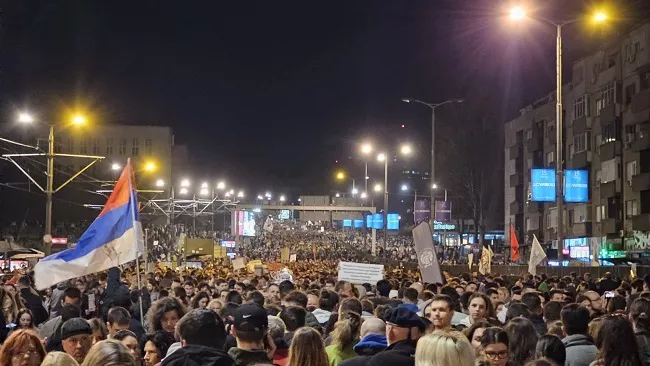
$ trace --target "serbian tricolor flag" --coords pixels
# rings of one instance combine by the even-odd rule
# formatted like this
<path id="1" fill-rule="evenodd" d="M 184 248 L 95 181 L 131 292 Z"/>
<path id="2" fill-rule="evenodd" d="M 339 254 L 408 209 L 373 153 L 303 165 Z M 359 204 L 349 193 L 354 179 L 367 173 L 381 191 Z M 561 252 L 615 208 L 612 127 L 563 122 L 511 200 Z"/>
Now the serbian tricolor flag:
<path id="1" fill-rule="evenodd" d="M 511 223 L 510 228 L 510 234 L 511 256 L 511 261 L 516 261 L 520 259 L 519 245 L 514 228 L 514 227 Z"/>
<path id="2" fill-rule="evenodd" d="M 138 217 L 138 207 L 133 168 L 130 161 L 126 165 L 103 209 L 99 215 L 86 231 L 82 234 L 75 247 L 46 257 L 37 263 L 35 267 L 35 284 L 37 289 L 41 290 L 66 280 L 102 271 L 135 260 L 139 253 L 143 253 L 144 243 L 143 233 Z"/>

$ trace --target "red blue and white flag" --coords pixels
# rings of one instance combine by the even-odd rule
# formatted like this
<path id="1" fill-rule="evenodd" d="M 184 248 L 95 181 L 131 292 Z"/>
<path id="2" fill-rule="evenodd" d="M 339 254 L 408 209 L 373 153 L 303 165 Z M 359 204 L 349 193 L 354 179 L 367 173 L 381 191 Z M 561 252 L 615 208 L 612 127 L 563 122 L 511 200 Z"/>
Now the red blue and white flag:
<path id="1" fill-rule="evenodd" d="M 35 284 L 37 289 L 41 290 L 66 280 L 102 271 L 135 260 L 138 255 L 144 252 L 144 240 L 142 228 L 138 216 L 138 207 L 133 168 L 130 161 L 126 165 L 103 209 L 99 215 L 79 239 L 75 247 L 46 257 L 37 263 L 35 267 Z"/>

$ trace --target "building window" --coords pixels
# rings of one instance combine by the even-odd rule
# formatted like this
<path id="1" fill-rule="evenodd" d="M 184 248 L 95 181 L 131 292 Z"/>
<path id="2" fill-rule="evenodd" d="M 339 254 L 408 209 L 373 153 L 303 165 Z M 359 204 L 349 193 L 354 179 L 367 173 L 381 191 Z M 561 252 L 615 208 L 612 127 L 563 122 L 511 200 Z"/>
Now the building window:
<path id="1" fill-rule="evenodd" d="M 113 139 L 111 138 L 107 138 L 106 141 L 106 155 L 112 155 L 113 151 Z"/>
<path id="2" fill-rule="evenodd" d="M 615 66 L 616 65 L 616 61 L 618 57 L 618 53 L 616 51 L 608 56 L 607 63 L 607 67 L 610 68 Z"/>
<path id="3" fill-rule="evenodd" d="M 548 121 L 546 125 L 546 135 L 547 137 L 551 137 L 555 135 L 555 121 Z"/>
<path id="4" fill-rule="evenodd" d="M 132 143 L 132 156 L 138 156 L 139 154 L 139 142 L 138 138 L 133 138 Z"/>
<path id="5" fill-rule="evenodd" d="M 588 99 L 589 98 L 585 95 L 575 99 L 573 105 L 573 119 L 575 120 L 583 117 L 587 115 Z"/>
<path id="6" fill-rule="evenodd" d="M 553 227 L 552 224 L 551 215 L 550 213 L 546 215 L 546 228 L 549 229 Z"/>
<path id="7" fill-rule="evenodd" d="M 590 140 L 591 136 L 591 132 L 587 130 L 587 132 L 574 136 L 573 143 L 573 149 L 572 154 L 575 154 L 589 150 L 591 147 Z"/>
<path id="8" fill-rule="evenodd" d="M 630 200 L 625 202 L 626 216 L 626 218 L 631 218 L 637 215 L 638 215 L 638 205 L 636 200 Z"/>
<path id="9" fill-rule="evenodd" d="M 596 187 L 599 187 L 602 181 L 602 170 L 598 169 L 597 171 L 596 169 L 596 181 L 595 183 Z"/>
<path id="10" fill-rule="evenodd" d="M 604 144 L 611 142 L 616 141 L 616 129 L 614 123 L 609 123 L 611 124 L 603 125 L 601 127 L 601 133 L 602 131 L 601 139 L 601 143 Z"/>
<path id="11" fill-rule="evenodd" d="M 546 158 L 547 164 L 550 164 L 554 162 L 555 152 L 553 151 L 546 153 Z"/>
<path id="12" fill-rule="evenodd" d="M 606 218 L 605 213 L 605 205 L 598 205 L 600 206 L 596 206 L 596 222 L 600 222 Z"/>
<path id="13" fill-rule="evenodd" d="M 632 183 L 632 177 L 636 175 L 637 173 L 637 163 L 636 161 L 632 161 L 627 163 L 626 164 L 626 179 L 627 182 L 631 187 Z"/>
<path id="14" fill-rule="evenodd" d="M 88 144 L 86 140 L 81 140 L 80 143 L 80 154 L 87 154 L 87 150 Z"/>
<path id="15" fill-rule="evenodd" d="M 615 100 L 616 87 L 616 83 L 613 81 L 601 87 L 599 98 L 596 102 L 596 115 L 600 115 L 600 110 L 608 106 L 613 104 Z"/>
<path id="16" fill-rule="evenodd" d="M 145 139 L 145 155 L 147 156 L 151 156 L 152 154 L 152 140 L 150 139 Z"/>
<path id="17" fill-rule="evenodd" d="M 625 104 L 627 105 L 631 104 L 632 98 L 636 93 L 636 84 L 634 83 L 627 85 L 625 89 Z"/>
<path id="18" fill-rule="evenodd" d="M 93 139 L 93 154 L 97 156 L 98 155 L 100 154 L 99 139 Z"/>
<path id="19" fill-rule="evenodd" d="M 533 133 L 532 129 L 527 129 L 526 132 L 526 137 L 525 135 L 526 140 L 531 140 L 533 137 Z"/>
<path id="20" fill-rule="evenodd" d="M 72 138 L 68 138 L 67 143 L 67 149 L 68 153 L 72 153 L 71 154 L 75 152 L 74 147 L 74 140 Z"/>
<path id="21" fill-rule="evenodd" d="M 125 155 L 126 153 L 126 139 L 121 139 L 119 145 L 119 152 L 118 150 L 119 155 Z"/>

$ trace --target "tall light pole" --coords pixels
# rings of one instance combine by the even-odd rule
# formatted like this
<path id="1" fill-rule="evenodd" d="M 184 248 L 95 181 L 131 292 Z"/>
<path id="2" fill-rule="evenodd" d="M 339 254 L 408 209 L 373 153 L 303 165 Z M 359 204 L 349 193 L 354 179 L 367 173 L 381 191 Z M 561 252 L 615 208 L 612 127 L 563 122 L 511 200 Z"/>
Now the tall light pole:
<path id="1" fill-rule="evenodd" d="M 540 16 L 533 17 L 556 27 L 556 153 L 556 193 L 557 227 L 558 260 L 563 260 L 563 238 L 564 232 L 563 217 L 563 187 L 564 183 L 563 170 L 563 131 L 562 108 L 562 27 L 576 22 L 580 19 L 575 19 L 560 23 L 555 22 Z M 522 7 L 518 6 L 510 9 L 509 16 L 512 21 L 520 21 L 528 17 L 526 10 Z M 607 20 L 607 14 L 600 12 L 596 12 L 593 17 L 593 21 L 597 23 Z"/>
<path id="2" fill-rule="evenodd" d="M 439 107 L 447 104 L 456 103 L 460 103 L 464 102 L 464 99 L 454 98 L 456 99 L 449 99 L 439 103 L 432 103 L 424 102 L 420 100 L 409 98 L 403 98 L 402 101 L 406 103 L 415 103 L 423 105 L 431 109 L 431 124 L 432 128 L 431 143 L 431 171 L 430 175 L 431 179 L 431 183 L 435 182 L 435 110 Z M 430 208 L 430 212 L 431 222 L 433 226 L 434 213 L 433 200 L 431 200 Z M 434 193 L 432 187 L 430 194 L 431 197 L 433 197 Z"/>
<path id="3" fill-rule="evenodd" d="M 373 146 L 369 143 L 364 143 L 361 147 L 361 153 L 367 156 L 373 151 Z M 368 178 L 369 180 L 368 173 L 368 161 L 366 157 L 365 162 L 365 173 L 364 177 L 365 185 L 365 192 L 368 192 Z"/>

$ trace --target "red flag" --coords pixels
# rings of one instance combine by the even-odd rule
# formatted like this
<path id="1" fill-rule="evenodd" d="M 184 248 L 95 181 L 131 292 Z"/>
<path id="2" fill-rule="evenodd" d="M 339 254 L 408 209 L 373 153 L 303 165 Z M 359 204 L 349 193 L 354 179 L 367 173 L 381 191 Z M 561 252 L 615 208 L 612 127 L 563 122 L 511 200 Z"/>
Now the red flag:
<path id="1" fill-rule="evenodd" d="M 510 228 L 510 235 L 511 255 L 511 259 L 512 261 L 516 261 L 520 259 L 519 244 L 516 235 L 515 230 L 513 225 L 511 223 Z"/>

